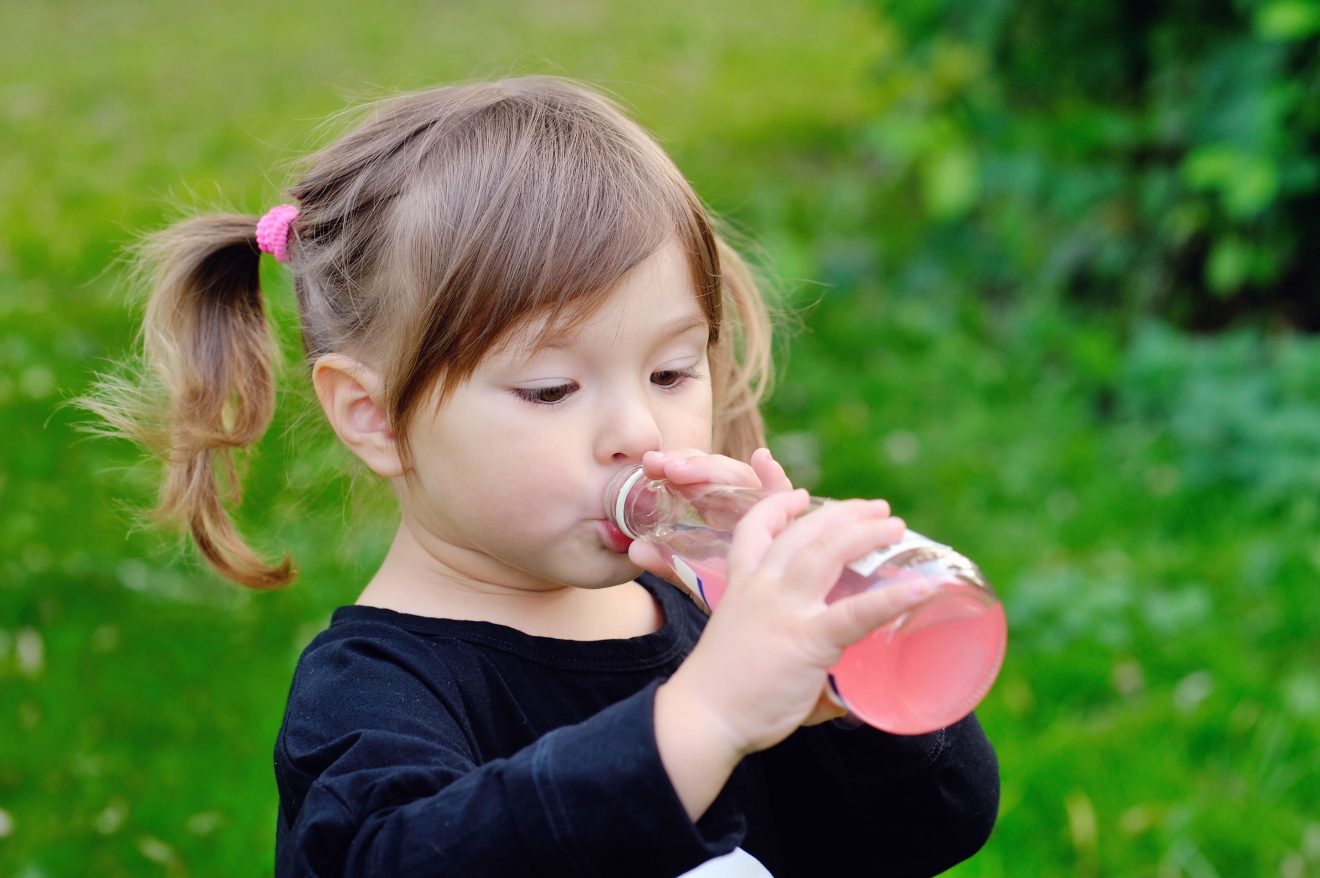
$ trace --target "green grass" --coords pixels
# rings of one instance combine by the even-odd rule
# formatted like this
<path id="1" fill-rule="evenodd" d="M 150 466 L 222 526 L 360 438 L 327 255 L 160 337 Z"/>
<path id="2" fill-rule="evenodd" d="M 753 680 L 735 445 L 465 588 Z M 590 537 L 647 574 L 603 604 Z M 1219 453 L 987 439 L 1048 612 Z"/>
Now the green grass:
<path id="1" fill-rule="evenodd" d="M 154 2 L 11 4 L 0 32 L 0 410 L 0 728 L 0 873 L 22 875 L 259 874 L 270 871 L 275 803 L 270 754 L 295 656 L 337 605 L 351 601 L 381 554 L 392 524 L 378 490 L 353 484 L 346 458 L 309 411 L 304 379 L 290 368 L 278 421 L 252 460 L 242 525 L 270 554 L 289 549 L 304 573 L 293 589 L 257 596 L 216 581 L 169 535 L 133 526 L 129 510 L 149 503 L 156 487 L 132 448 L 75 433 L 76 412 L 58 406 L 132 345 L 132 298 L 115 263 L 126 243 L 192 205 L 225 204 L 256 212 L 278 200 L 285 164 L 315 143 L 316 122 L 357 96 L 473 76 L 549 71 L 591 80 L 617 92 L 664 141 L 711 205 L 757 236 L 796 303 L 814 302 L 769 410 L 773 444 L 820 494 L 887 496 L 915 528 L 952 542 L 980 561 L 1003 594 L 1012 624 L 1009 661 L 980 714 L 1000 752 L 1005 800 L 990 845 L 955 875 L 1305 875 L 1319 870 L 1320 694 L 1317 510 L 1304 440 L 1317 399 L 1301 391 L 1320 364 L 1313 341 L 1243 337 L 1244 362 L 1153 332 L 1145 349 L 1100 317 L 1048 306 L 988 305 L 879 289 L 866 268 L 888 232 L 865 224 L 868 171 L 856 153 L 856 134 L 878 102 L 867 77 L 888 40 L 863 9 L 843 4 L 720 4 L 718 14 L 678 4 L 407 4 L 337 7 L 299 2 L 190 7 Z M 287 281 L 270 272 L 270 300 L 293 363 L 297 357 Z"/>

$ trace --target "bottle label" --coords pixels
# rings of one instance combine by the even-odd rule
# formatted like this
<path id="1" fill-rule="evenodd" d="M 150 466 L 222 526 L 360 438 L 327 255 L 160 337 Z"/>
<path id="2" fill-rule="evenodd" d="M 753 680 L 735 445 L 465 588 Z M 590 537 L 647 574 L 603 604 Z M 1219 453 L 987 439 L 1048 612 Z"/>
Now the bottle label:
<path id="1" fill-rule="evenodd" d="M 838 689 L 836 681 L 832 673 L 827 677 L 827 685 L 824 693 L 829 701 L 838 707 L 846 711 L 851 715 L 851 711 Z"/>
<path id="2" fill-rule="evenodd" d="M 880 549 L 875 550 L 847 565 L 848 569 L 863 577 L 868 577 L 890 559 L 910 549 L 925 546 L 942 546 L 942 545 L 914 531 L 908 530 L 903 538 L 898 542 Z"/>
<path id="3" fill-rule="evenodd" d="M 679 556 L 673 555 L 671 559 L 671 565 L 681 582 L 688 590 L 693 597 L 699 599 L 700 603 L 707 613 L 712 612 L 706 598 L 701 580 L 694 570 Z"/>

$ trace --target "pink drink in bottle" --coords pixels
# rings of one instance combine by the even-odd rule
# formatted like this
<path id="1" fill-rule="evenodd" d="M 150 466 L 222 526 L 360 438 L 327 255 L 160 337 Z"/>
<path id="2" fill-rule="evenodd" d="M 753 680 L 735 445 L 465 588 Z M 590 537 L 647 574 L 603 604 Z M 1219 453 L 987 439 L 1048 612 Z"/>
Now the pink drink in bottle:
<path id="1" fill-rule="evenodd" d="M 874 588 L 885 587 L 917 577 L 933 581 L 937 587 L 931 598 L 849 647 L 831 671 L 831 685 L 839 703 L 855 717 L 879 729 L 898 734 L 921 734 L 947 726 L 968 715 L 990 689 L 1002 665 L 1006 643 L 1006 623 L 1002 605 L 975 564 L 951 549 L 909 530 L 903 540 L 848 564 L 826 601 L 830 602 Z M 620 472 L 606 489 L 606 514 L 625 535 L 663 545 L 682 582 L 713 610 L 719 603 L 727 586 L 725 561 L 735 524 L 765 494 L 755 490 L 727 487 L 692 489 L 679 487 L 662 480 L 646 481 L 640 466 Z M 831 501 L 814 497 L 810 509 Z"/>

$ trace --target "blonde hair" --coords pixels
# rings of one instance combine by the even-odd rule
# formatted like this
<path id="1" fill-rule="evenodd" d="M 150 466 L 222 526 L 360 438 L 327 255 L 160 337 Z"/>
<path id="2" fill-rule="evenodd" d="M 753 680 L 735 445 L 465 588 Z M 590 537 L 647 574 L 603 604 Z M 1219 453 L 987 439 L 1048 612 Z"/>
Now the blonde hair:
<path id="1" fill-rule="evenodd" d="M 747 265 L 717 231 L 696 194 L 661 147 L 611 100 L 570 79 L 532 76 L 435 88 L 370 104 L 357 128 L 308 158 L 302 178 L 290 189 L 301 211 L 292 226 L 288 250 L 308 365 L 325 352 L 345 351 L 373 364 L 383 377 L 385 408 L 407 462 L 409 420 L 434 388 L 442 401 L 511 330 L 542 314 L 560 330 L 590 315 L 623 275 L 675 236 L 690 258 L 692 282 L 711 329 L 709 354 L 715 403 L 714 449 L 744 459 L 765 439 L 758 407 L 771 378 L 769 309 Z M 253 588 L 280 587 L 295 578 L 292 560 L 268 564 L 237 533 L 224 504 L 241 499 L 235 456 L 262 437 L 273 418 L 276 350 L 260 290 L 254 216 L 226 214 L 191 218 L 148 237 L 141 251 L 152 285 L 141 333 L 146 368 L 134 379 L 103 379 L 82 403 L 108 421 L 114 434 L 130 436 L 163 456 L 166 471 L 156 517 L 187 528 L 201 553 L 222 575 Z"/>

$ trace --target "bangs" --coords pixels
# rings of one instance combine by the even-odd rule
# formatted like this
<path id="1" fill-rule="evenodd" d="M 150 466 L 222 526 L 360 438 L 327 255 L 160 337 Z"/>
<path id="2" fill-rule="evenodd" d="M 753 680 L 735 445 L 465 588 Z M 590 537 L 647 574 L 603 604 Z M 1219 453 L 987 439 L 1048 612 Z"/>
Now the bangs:
<path id="1" fill-rule="evenodd" d="M 389 264 L 391 285 L 420 309 L 409 308 L 412 327 L 399 334 L 416 358 L 401 370 L 396 409 L 402 416 L 433 383 L 439 391 L 437 402 L 474 371 L 482 357 L 534 320 L 543 321 L 537 344 L 553 333 L 571 332 L 603 304 L 619 280 L 673 237 L 690 259 L 692 285 L 715 342 L 721 320 L 719 263 L 715 240 L 704 211 L 682 176 L 654 142 L 628 120 L 602 127 L 598 108 L 553 105 L 543 101 L 524 101 L 513 114 L 499 103 L 482 109 L 424 152 L 419 183 L 399 195 L 390 225 L 397 231 Z"/>

